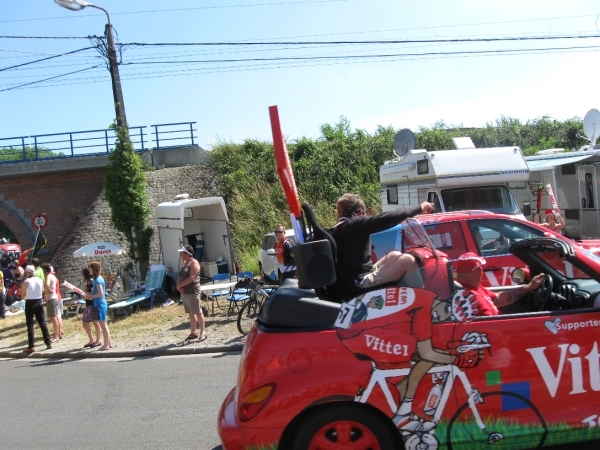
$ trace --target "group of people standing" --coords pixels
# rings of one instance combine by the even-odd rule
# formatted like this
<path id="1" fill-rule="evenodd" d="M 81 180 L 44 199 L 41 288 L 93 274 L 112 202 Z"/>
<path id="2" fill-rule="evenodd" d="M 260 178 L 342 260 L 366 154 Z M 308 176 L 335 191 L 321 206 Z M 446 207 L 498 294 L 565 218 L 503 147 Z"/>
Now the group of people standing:
<path id="1" fill-rule="evenodd" d="M 26 265 L 23 271 L 23 278 L 17 277 L 16 280 L 20 285 L 21 298 L 25 301 L 25 314 L 28 338 L 28 346 L 23 352 L 32 354 L 35 350 L 34 343 L 34 324 L 36 319 L 42 332 L 44 342 L 48 350 L 52 348 L 52 344 L 63 338 L 62 313 L 62 300 L 59 288 L 59 283 L 52 266 L 48 263 L 44 263 L 41 267 L 37 258 L 32 258 L 31 264 Z M 53 336 L 51 337 L 47 326 L 46 317 L 53 323 Z"/>
<path id="2" fill-rule="evenodd" d="M 38 258 L 32 258 L 31 263 L 24 267 L 22 281 L 17 279 L 20 284 L 20 291 L 21 297 L 25 302 L 25 312 L 28 340 L 28 346 L 23 353 L 32 353 L 36 351 L 34 343 L 35 338 L 34 327 L 36 320 L 42 332 L 43 341 L 47 349 L 53 349 L 52 344 L 64 337 L 62 318 L 63 307 L 59 281 L 52 266 L 48 262 L 40 266 Z M 107 350 L 113 347 L 109 330 L 106 322 L 108 305 L 105 299 L 105 284 L 100 263 L 94 260 L 82 273 L 84 278 L 86 307 L 83 316 L 83 324 L 90 341 L 83 347 L 90 348 L 101 346 L 99 350 Z M 96 340 L 92 336 L 90 323 L 94 323 L 96 334 Z M 53 335 L 50 337 L 47 320 L 53 324 Z M 104 340 L 103 344 L 100 343 L 100 331 Z"/>

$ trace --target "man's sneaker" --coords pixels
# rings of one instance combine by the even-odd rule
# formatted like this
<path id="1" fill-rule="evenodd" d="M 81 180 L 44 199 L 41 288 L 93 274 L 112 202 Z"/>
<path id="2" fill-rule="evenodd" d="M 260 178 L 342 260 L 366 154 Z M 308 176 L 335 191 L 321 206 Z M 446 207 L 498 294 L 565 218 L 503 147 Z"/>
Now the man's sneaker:
<path id="1" fill-rule="evenodd" d="M 34 352 L 35 352 L 35 348 L 33 347 L 31 348 L 25 348 L 27 349 L 23 350 L 23 353 L 30 354 Z"/>

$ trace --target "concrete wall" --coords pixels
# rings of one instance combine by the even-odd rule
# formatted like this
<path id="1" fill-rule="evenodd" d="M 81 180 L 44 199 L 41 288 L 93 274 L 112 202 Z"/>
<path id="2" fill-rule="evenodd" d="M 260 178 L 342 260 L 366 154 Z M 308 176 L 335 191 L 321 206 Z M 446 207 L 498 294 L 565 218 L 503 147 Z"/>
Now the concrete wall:
<path id="1" fill-rule="evenodd" d="M 140 155 L 143 161 L 147 164 L 156 168 L 175 167 L 179 167 L 191 164 L 205 163 L 210 162 L 210 153 L 197 146 L 192 146 L 188 147 L 180 147 L 160 149 L 153 149 L 142 152 Z"/>
<path id="2" fill-rule="evenodd" d="M 0 178 L 29 175 L 35 176 L 44 173 L 64 173 L 78 171 L 84 171 L 105 168 L 108 163 L 108 154 L 89 156 L 80 156 L 72 158 L 62 158 L 0 165 Z M 156 168 L 179 167 L 192 164 L 207 163 L 211 162 L 210 153 L 198 146 L 188 146 L 158 149 L 151 149 L 138 153 L 141 159 L 148 165 Z"/>

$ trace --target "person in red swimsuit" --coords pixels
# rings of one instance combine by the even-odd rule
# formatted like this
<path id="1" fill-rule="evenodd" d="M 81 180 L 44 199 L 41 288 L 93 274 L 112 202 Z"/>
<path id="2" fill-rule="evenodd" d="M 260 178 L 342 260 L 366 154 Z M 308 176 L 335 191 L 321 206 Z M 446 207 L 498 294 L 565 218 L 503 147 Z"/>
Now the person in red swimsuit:
<path id="1" fill-rule="evenodd" d="M 487 261 L 482 257 L 470 252 L 462 255 L 454 262 L 454 266 L 457 276 L 456 280 L 466 289 L 470 291 L 476 298 L 477 304 L 475 315 L 484 316 L 493 316 L 499 314 L 498 308 L 509 305 L 517 301 L 523 295 L 540 287 L 546 276 L 542 273 L 534 277 L 529 284 L 501 292 L 497 294 L 488 290 L 480 284 L 483 278 L 483 267 Z"/>

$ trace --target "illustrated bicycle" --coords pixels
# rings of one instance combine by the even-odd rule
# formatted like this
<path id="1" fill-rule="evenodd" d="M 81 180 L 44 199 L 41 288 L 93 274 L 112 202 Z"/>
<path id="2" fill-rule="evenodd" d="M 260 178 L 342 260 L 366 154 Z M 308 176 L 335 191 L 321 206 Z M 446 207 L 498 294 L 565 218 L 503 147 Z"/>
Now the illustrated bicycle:
<path id="1" fill-rule="evenodd" d="M 265 286 L 264 281 L 250 278 L 245 278 L 244 281 L 247 281 L 247 290 L 249 298 L 240 309 L 237 319 L 237 327 L 239 332 L 244 336 L 248 334 L 260 312 L 264 301 L 270 294 L 273 289 Z"/>
<path id="2" fill-rule="evenodd" d="M 467 397 L 467 401 L 459 407 L 447 424 L 446 432 L 446 441 L 449 449 L 457 448 L 457 444 L 468 444 L 470 448 L 486 448 L 491 445 L 509 449 L 537 447 L 544 444 L 548 431 L 548 427 L 538 408 L 527 398 L 517 393 L 505 391 L 497 391 L 482 393 L 473 387 L 465 371 L 452 364 L 435 365 L 427 372 L 431 377 L 432 386 L 426 401 L 424 410 L 427 415 L 431 416 L 431 421 L 416 417 L 400 429 L 405 441 L 405 450 L 415 450 L 419 449 L 435 450 L 439 448 L 439 442 L 435 433 L 457 378 Z M 389 380 L 408 376 L 412 367 L 406 367 L 395 369 L 379 369 L 375 362 L 371 361 L 372 367 L 366 387 L 360 387 L 355 398 L 355 402 L 366 403 L 375 388 L 380 388 L 392 413 L 397 411 L 398 406 L 390 389 Z M 503 407 L 508 404 L 513 408 L 523 410 L 523 417 L 536 418 L 537 423 L 530 423 L 525 427 L 503 422 L 500 417 Z M 497 412 L 496 417 L 487 417 L 483 419 L 477 406 L 484 403 L 490 405 Z M 488 425 L 498 429 L 490 432 Z M 425 376 L 421 383 L 427 382 Z"/>

